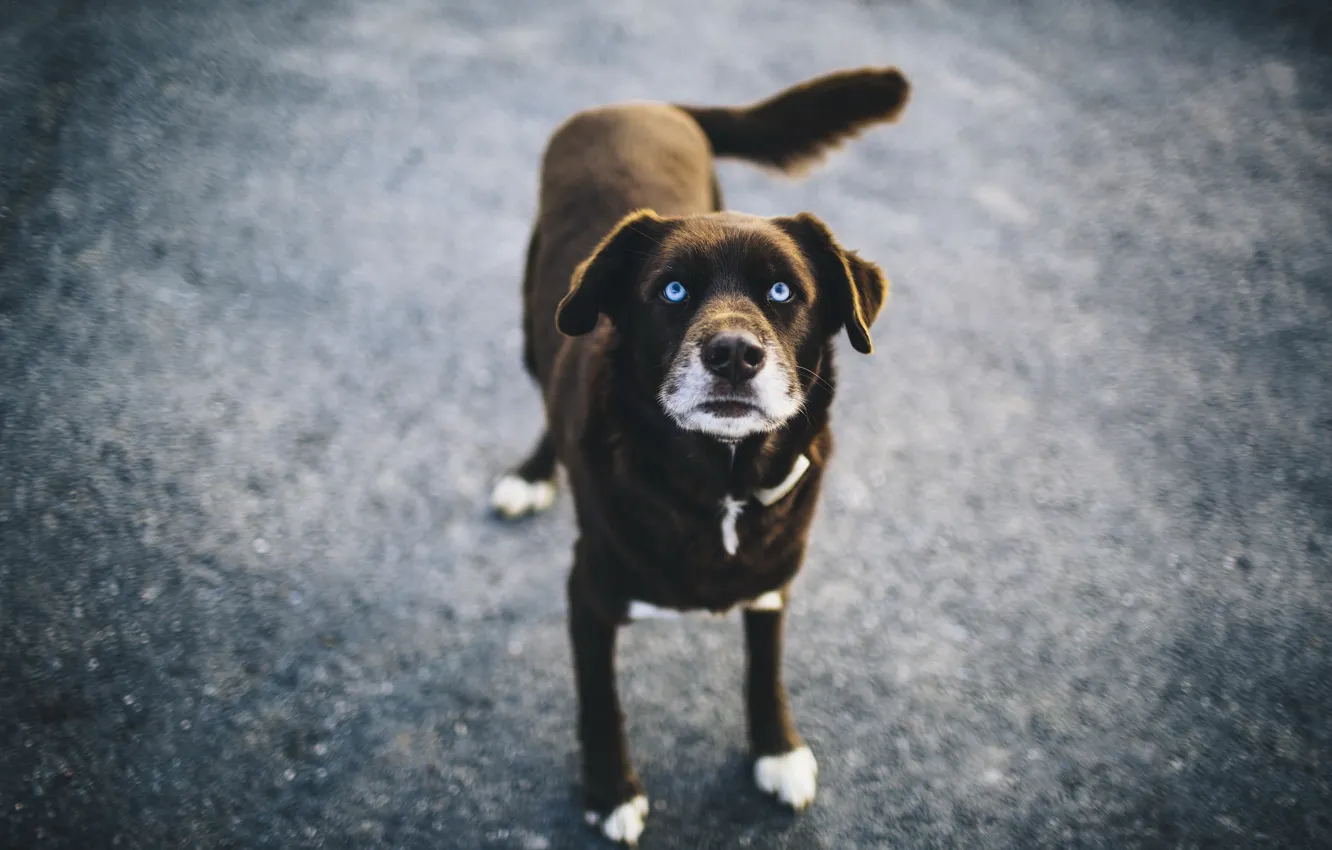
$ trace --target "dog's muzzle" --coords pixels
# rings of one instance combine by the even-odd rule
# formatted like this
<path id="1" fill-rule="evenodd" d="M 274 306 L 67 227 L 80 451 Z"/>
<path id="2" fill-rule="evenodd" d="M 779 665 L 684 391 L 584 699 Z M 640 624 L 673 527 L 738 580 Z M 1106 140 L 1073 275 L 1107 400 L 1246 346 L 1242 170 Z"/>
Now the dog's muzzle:
<path id="1" fill-rule="evenodd" d="M 682 428 L 711 434 L 722 439 L 733 440 L 777 427 L 798 410 L 799 402 L 795 396 L 793 375 L 776 350 L 763 344 L 758 335 L 745 329 L 729 328 L 717 330 L 685 348 L 677 359 L 659 395 L 663 406 Z"/>

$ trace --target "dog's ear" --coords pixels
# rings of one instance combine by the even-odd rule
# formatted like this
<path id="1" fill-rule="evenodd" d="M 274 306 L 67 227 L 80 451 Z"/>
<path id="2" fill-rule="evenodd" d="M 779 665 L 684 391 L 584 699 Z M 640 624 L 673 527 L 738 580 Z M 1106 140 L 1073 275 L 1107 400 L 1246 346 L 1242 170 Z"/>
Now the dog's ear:
<path id="1" fill-rule="evenodd" d="M 565 335 L 578 337 L 593 330 L 601 313 L 614 319 L 625 298 L 631 294 L 642 264 L 660 243 L 671 224 L 650 210 L 639 210 L 624 217 L 573 272 L 569 289 L 556 310 L 556 326 Z"/>
<path id="2" fill-rule="evenodd" d="M 868 355 L 873 349 L 869 328 L 874 322 L 888 294 L 889 284 L 878 266 L 841 247 L 825 224 L 811 213 L 801 213 L 793 217 L 772 220 L 793 238 L 812 267 L 821 293 L 831 298 L 836 329 L 844 326 L 854 350 Z"/>

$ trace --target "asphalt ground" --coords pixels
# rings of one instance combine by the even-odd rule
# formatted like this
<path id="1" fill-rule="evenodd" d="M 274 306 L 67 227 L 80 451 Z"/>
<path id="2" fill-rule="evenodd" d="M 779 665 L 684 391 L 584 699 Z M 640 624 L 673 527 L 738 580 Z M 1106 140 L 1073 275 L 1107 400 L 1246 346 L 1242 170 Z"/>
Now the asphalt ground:
<path id="1" fill-rule="evenodd" d="M 800 183 L 728 163 L 720 176 L 731 207 L 756 214 L 815 212 L 894 280 L 868 359 L 842 345 L 836 457 L 791 610 L 787 674 L 800 727 L 821 761 L 820 798 L 804 816 L 790 816 L 752 787 L 744 746 L 738 621 L 642 623 L 623 637 L 620 674 L 635 759 L 654 804 L 642 848 L 1332 847 L 1332 22 L 1318 3 L 979 2 L 358 2 L 107 2 L 7 3 L 0 12 L 0 846 L 11 848 L 555 848 L 604 846 L 580 818 L 563 582 L 574 533 L 569 499 L 531 522 L 505 526 L 486 515 L 488 487 L 537 435 L 539 399 L 520 366 L 519 280 L 544 138 L 572 110 L 628 97 L 744 103 L 826 70 L 864 63 L 899 65 L 916 87 L 901 125 L 873 131 Z"/>

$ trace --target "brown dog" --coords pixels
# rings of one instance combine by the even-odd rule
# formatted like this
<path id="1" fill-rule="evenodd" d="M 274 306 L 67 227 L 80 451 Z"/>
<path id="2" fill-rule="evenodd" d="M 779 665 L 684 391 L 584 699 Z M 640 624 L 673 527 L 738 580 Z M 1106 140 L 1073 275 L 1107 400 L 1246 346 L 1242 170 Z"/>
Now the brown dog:
<path id="1" fill-rule="evenodd" d="M 870 328 L 888 292 L 879 267 L 844 249 L 814 215 L 762 218 L 723 212 L 713 156 L 735 156 L 793 173 L 871 125 L 895 120 L 908 99 L 909 83 L 896 69 L 860 69 L 819 77 L 747 108 L 702 108 L 661 104 L 617 105 L 578 113 L 556 130 L 543 157 L 539 216 L 530 240 L 523 291 L 526 367 L 544 391 L 548 428 L 531 456 L 497 485 L 491 502 L 502 515 L 517 516 L 552 504 L 557 461 L 567 469 L 580 526 L 568 591 L 587 817 L 613 840 L 636 843 L 648 805 L 629 759 L 612 663 L 617 628 L 637 617 L 699 609 L 720 612 L 741 605 L 746 639 L 748 728 L 758 786 L 798 810 L 815 795 L 817 764 L 792 723 L 780 671 L 786 589 L 800 567 L 824 469 L 833 447 L 827 420 L 834 390 L 833 340 L 843 328 L 857 352 L 871 352 Z"/>

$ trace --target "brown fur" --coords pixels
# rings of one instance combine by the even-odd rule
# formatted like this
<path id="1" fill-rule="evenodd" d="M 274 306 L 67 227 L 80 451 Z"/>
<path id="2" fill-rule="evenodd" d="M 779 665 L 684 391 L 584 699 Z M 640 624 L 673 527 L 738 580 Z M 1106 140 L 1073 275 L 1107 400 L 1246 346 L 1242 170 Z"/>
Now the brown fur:
<path id="1" fill-rule="evenodd" d="M 628 757 L 614 681 L 613 642 L 631 599 L 671 608 L 721 611 L 775 589 L 783 593 L 801 565 L 824 468 L 833 449 L 827 414 L 834 393 L 833 338 L 843 328 L 856 351 L 871 351 L 870 329 L 888 291 L 878 267 L 841 247 L 823 223 L 810 214 L 770 219 L 721 213 L 713 155 L 738 156 L 787 170 L 799 169 L 870 125 L 895 120 L 906 102 L 909 85 L 896 69 L 861 69 L 816 78 L 755 105 L 739 109 L 630 104 L 588 110 L 572 117 L 553 133 L 542 162 L 539 212 L 530 243 L 524 286 L 525 364 L 544 392 L 548 432 L 516 474 L 529 481 L 552 480 L 557 462 L 566 467 L 580 526 L 568 585 L 570 632 L 574 647 L 587 808 L 603 815 L 641 791 Z M 678 426 L 656 399 L 668 358 L 707 335 L 730 328 L 751 332 L 796 366 L 803 409 L 778 427 L 731 444 Z M 779 674 L 783 612 L 745 612 L 749 730 L 754 755 L 780 754 L 800 746 Z M 741 498 L 782 481 L 802 453 L 812 465 L 789 495 L 769 507 L 750 501 L 737 521 L 740 549 L 730 556 L 722 546 L 718 506 L 726 495 Z M 663 279 L 690 279 L 699 301 L 679 310 L 658 298 Z M 779 278 L 800 295 L 789 304 L 771 304 L 762 293 Z"/>

